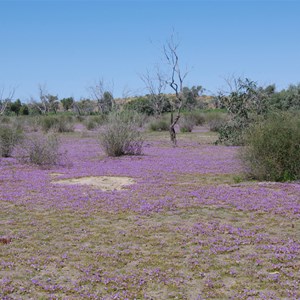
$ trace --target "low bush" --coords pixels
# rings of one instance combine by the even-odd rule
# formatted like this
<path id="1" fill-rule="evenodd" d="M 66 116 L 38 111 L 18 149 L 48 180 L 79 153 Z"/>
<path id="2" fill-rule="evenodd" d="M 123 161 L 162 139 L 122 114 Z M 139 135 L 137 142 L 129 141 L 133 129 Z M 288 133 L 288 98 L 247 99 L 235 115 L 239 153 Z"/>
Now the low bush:
<path id="1" fill-rule="evenodd" d="M 12 122 L 11 121 L 10 117 L 6 116 L 0 116 L 0 123 L 4 124 L 8 124 Z"/>
<path id="2" fill-rule="evenodd" d="M 286 181 L 300 179 L 300 122 L 299 115 L 284 113 L 280 114 L 275 114 L 260 122 L 250 128 L 245 136 L 245 142 L 246 146 L 241 150 L 241 157 L 247 168 L 248 175 L 258 180 L 281 181 Z"/>
<path id="3" fill-rule="evenodd" d="M 183 132 L 192 132 L 193 129 L 196 124 L 196 122 L 192 115 L 188 114 L 184 114 L 180 119 L 179 123 L 180 127 L 180 131 Z"/>
<path id="4" fill-rule="evenodd" d="M 72 117 L 71 116 L 67 116 L 61 115 L 63 116 L 46 116 L 40 117 L 40 124 L 44 132 L 48 132 L 50 131 L 62 133 L 65 132 L 73 132 L 74 130 L 74 122 Z"/>
<path id="5" fill-rule="evenodd" d="M 208 124 L 210 131 L 217 132 L 219 132 L 222 127 L 224 127 L 226 122 L 228 122 L 228 116 L 226 113 L 220 112 L 209 112 L 205 114 L 205 122 Z"/>
<path id="6" fill-rule="evenodd" d="M 112 156 L 114 157 L 124 155 L 140 155 L 142 152 L 143 139 L 141 133 L 138 129 L 136 124 L 131 122 L 127 122 L 127 123 L 122 120 L 122 116 L 115 114 L 109 117 L 109 121 L 105 128 L 99 135 L 100 144 L 103 149 L 108 156 Z"/>
<path id="7" fill-rule="evenodd" d="M 149 129 L 152 131 L 169 131 L 169 129 L 170 125 L 169 125 L 168 121 L 167 121 L 163 119 L 153 119 L 149 124 Z"/>
<path id="8" fill-rule="evenodd" d="M 3 157 L 10 157 L 15 147 L 22 139 L 23 135 L 21 129 L 15 126 L 1 125 L 0 126 L 0 156 Z"/>
<path id="9" fill-rule="evenodd" d="M 117 112 L 113 112 L 110 114 L 110 118 L 119 118 L 122 122 L 127 123 L 135 124 L 136 126 L 140 127 L 140 128 L 144 126 L 148 118 L 146 114 L 145 114 L 130 110 L 122 110 L 124 111 Z"/>
<path id="10" fill-rule="evenodd" d="M 84 123 L 87 129 L 90 130 L 96 129 L 98 127 L 106 123 L 107 121 L 107 115 L 101 114 L 102 115 L 97 115 L 89 116 L 85 119 Z"/>
<path id="11" fill-rule="evenodd" d="M 79 122 L 84 122 L 85 120 L 85 116 L 80 115 L 76 115 L 76 120 Z"/>
<path id="12" fill-rule="evenodd" d="M 60 146 L 60 142 L 57 136 L 53 134 L 44 135 L 40 134 L 31 134 L 31 135 L 26 137 L 26 138 L 22 144 L 22 148 L 19 151 L 19 157 L 22 162 L 34 164 L 44 167 L 48 167 L 56 165 L 61 164 L 63 159 L 63 154 L 59 150 Z"/>
<path id="13" fill-rule="evenodd" d="M 26 122 L 28 127 L 28 131 L 32 131 L 36 132 L 40 130 L 41 124 L 41 118 L 43 117 L 34 115 L 32 116 L 27 117 Z"/>
<path id="14" fill-rule="evenodd" d="M 199 126 L 204 124 L 206 120 L 205 118 L 205 114 L 203 112 L 199 111 L 193 111 L 188 114 L 193 121 L 195 126 Z"/>
<path id="15" fill-rule="evenodd" d="M 243 123 L 239 122 L 234 119 L 231 119 L 219 126 L 217 132 L 219 133 L 219 137 L 217 141 L 216 140 L 216 144 L 223 144 L 229 146 L 241 146 L 245 145 L 244 137 L 245 133 L 249 126 L 248 124 L 244 126 Z"/>

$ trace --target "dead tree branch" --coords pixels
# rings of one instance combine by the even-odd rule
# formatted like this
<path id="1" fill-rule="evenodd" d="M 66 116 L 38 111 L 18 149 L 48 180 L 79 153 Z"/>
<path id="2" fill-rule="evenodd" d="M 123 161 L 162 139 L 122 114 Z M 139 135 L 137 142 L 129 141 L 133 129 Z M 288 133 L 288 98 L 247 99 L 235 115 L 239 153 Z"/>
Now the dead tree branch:
<path id="1" fill-rule="evenodd" d="M 3 86 L 0 91 L 0 115 L 3 115 L 5 112 L 9 104 L 12 100 L 14 96 L 15 92 L 15 88 L 10 89 L 6 97 L 4 96 L 5 92 L 5 88 Z"/>
<path id="2" fill-rule="evenodd" d="M 179 63 L 179 57 L 178 52 L 179 42 L 175 41 L 174 34 L 173 32 L 170 39 L 163 47 L 163 51 L 167 62 L 171 69 L 171 74 L 170 79 L 165 82 L 171 87 L 171 88 L 175 93 L 176 99 L 175 104 L 174 102 L 172 106 L 171 117 L 171 122 L 169 130 L 170 132 L 170 137 L 173 144 L 175 147 L 177 144 L 175 126 L 179 120 L 181 114 L 181 110 L 183 103 L 184 98 L 183 93 L 183 83 L 185 79 L 188 74 L 188 71 L 182 73 Z M 176 110 L 176 114 L 175 120 L 173 115 Z"/>

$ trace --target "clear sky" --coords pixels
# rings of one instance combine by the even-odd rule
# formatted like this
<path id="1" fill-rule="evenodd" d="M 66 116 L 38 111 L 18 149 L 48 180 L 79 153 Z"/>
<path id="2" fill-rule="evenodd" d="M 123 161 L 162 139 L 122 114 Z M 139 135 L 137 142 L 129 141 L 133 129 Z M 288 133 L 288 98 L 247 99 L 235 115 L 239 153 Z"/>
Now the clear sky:
<path id="1" fill-rule="evenodd" d="M 185 82 L 185 86 L 200 85 L 213 93 L 224 86 L 224 78 L 234 75 L 247 77 L 263 85 L 275 83 L 278 89 L 286 88 L 291 83 L 296 84 L 300 82 L 300 1 L 225 1 L 178 1 L 141 0 L 137 1 L 100 1 L 51 0 L 29 1 L 0 0 L 0 86 L 7 90 L 16 86 L 15 98 L 20 98 L 22 102 L 38 95 L 38 85 L 46 85 L 48 92 L 60 98 L 74 96 L 76 100 L 82 97 L 89 97 L 88 87 L 93 86 L 97 80 L 102 79 L 109 87 L 113 86 L 114 97 L 119 97 L 126 91 L 133 95 L 147 93 L 139 76 L 157 64 L 163 65 L 161 46 L 171 35 L 173 28 L 178 34 L 180 41 L 179 56 L 183 69 L 187 66 L 190 71 Z"/>

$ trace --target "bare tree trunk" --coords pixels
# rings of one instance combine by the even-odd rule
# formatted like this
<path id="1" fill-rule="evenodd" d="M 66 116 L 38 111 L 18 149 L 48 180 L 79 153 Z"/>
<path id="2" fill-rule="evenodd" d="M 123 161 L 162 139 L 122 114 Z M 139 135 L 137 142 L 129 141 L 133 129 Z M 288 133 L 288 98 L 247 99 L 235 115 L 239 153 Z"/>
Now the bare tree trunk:
<path id="1" fill-rule="evenodd" d="M 4 98 L 4 89 L 3 87 L 0 91 L 0 115 L 3 115 L 5 112 L 9 103 L 10 103 L 13 97 L 15 92 L 15 88 L 13 88 L 10 92 L 9 90 L 8 96 Z"/>
<path id="2" fill-rule="evenodd" d="M 187 70 L 183 75 L 179 65 L 178 49 L 179 43 L 174 40 L 174 35 L 172 34 L 171 38 L 164 47 L 164 54 L 166 59 L 168 63 L 171 67 L 171 77 L 167 83 L 168 83 L 175 93 L 176 99 L 174 105 L 177 110 L 177 116 L 173 121 L 173 111 L 171 114 L 171 124 L 169 129 L 171 141 L 175 147 L 177 144 L 175 126 L 180 118 L 181 109 L 183 102 L 183 82 L 188 73 Z"/>
<path id="3" fill-rule="evenodd" d="M 172 142 L 174 147 L 178 146 L 177 145 L 177 140 L 176 135 L 175 126 L 180 118 L 180 114 L 176 114 L 178 115 L 176 117 L 174 121 L 173 118 L 173 111 L 171 114 L 171 124 L 169 128 L 170 135 L 171 141 Z"/>

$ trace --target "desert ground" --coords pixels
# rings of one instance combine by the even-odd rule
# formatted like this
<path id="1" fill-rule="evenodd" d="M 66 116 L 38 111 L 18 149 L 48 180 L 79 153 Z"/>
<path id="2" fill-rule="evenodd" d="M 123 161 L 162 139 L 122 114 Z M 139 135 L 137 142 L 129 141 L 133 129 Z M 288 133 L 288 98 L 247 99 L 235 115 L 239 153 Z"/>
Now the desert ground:
<path id="1" fill-rule="evenodd" d="M 216 134 L 198 126 L 193 132 L 178 135 L 178 147 L 173 147 L 166 132 L 146 133 L 142 155 L 113 158 L 106 156 L 99 145 L 94 132 L 80 131 L 61 135 L 65 162 L 48 170 L 19 162 L 16 157 L 0 159 L 0 299 L 11 299 L 300 299 L 299 281 L 300 277 L 300 184 L 295 182 L 287 183 L 260 182 L 243 179 L 243 167 L 238 158 L 239 147 L 215 146 Z"/>

